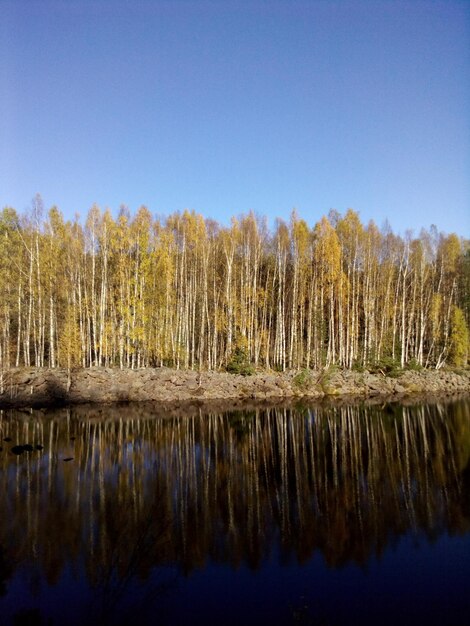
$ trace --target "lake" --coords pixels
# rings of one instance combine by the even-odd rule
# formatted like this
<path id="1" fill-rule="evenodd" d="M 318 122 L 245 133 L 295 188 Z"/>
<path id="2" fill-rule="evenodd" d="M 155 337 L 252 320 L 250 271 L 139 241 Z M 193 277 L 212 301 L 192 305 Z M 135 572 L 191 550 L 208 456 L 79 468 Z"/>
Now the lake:
<path id="1" fill-rule="evenodd" d="M 95 406 L 41 411 L 0 411 L 0 623 L 17 625 L 112 624 L 211 625 L 312 624 L 468 624 L 470 619 L 470 402 L 469 398 L 415 404 L 251 406 L 242 411 L 208 410 L 194 404 L 176 410 L 144 405 Z"/>

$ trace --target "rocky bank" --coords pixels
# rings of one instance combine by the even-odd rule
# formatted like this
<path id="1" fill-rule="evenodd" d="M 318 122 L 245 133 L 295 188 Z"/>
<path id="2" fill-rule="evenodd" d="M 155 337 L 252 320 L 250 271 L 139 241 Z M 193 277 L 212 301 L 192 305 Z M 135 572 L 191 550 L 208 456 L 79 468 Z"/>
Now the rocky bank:
<path id="1" fill-rule="evenodd" d="M 65 404 L 122 402 L 138 401 L 169 402 L 231 400 L 285 400 L 304 397 L 314 399 L 344 397 L 348 398 L 393 397 L 397 398 L 413 395 L 447 395 L 459 393 L 470 394 L 470 371 L 445 371 L 441 370 L 403 371 L 392 376 L 381 373 L 377 374 L 332 369 L 319 372 L 315 371 L 259 372 L 247 377 L 221 372 L 179 371 L 167 368 L 124 370 L 108 368 L 76 369 L 69 374 L 66 369 L 28 368 L 18 368 L 0 373 L 0 408 L 28 406 L 37 407 Z"/>

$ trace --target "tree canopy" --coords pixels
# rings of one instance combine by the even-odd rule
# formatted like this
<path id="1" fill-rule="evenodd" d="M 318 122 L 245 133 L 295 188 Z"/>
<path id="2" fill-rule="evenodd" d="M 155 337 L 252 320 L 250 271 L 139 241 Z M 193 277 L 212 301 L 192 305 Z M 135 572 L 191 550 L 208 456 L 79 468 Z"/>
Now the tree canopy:
<path id="1" fill-rule="evenodd" d="M 227 367 L 241 350 L 250 365 L 283 370 L 287 368 L 317 368 L 332 364 L 348 368 L 369 366 L 389 359 L 402 365 L 412 362 L 424 366 L 440 367 L 446 363 L 465 367 L 468 361 L 470 316 L 470 242 L 455 235 L 423 230 L 418 237 L 395 235 L 389 227 L 379 230 L 373 222 L 363 225 L 357 213 L 350 209 L 344 216 L 332 211 L 311 227 L 293 211 L 289 224 L 279 220 L 271 233 L 265 221 L 250 213 L 233 220 L 228 228 L 193 212 L 174 213 L 165 219 L 154 219 L 144 206 L 133 216 L 124 207 L 116 218 L 94 205 L 84 221 L 66 221 L 58 208 L 52 207 L 45 216 L 41 199 L 37 195 L 29 212 L 21 216 L 9 206 L 0 213 L 0 364 L 3 369 L 15 366 L 82 367 L 102 366 L 139 367 L 166 365 L 173 367 L 215 369 Z"/>

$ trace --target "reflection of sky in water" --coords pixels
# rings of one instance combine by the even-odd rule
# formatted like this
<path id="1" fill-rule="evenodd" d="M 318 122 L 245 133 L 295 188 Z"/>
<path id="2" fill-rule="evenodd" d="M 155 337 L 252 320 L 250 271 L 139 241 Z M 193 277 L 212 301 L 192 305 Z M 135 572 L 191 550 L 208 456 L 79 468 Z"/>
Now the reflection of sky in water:
<path id="1" fill-rule="evenodd" d="M 126 623 L 131 615 L 145 623 L 193 624 L 386 623 L 447 623 L 462 623 L 470 608 L 470 405 L 468 400 L 430 405 L 266 410 L 161 418 L 133 415 L 134 407 L 112 408 L 113 419 L 90 419 L 84 408 L 32 414 L 4 413 L 0 421 L 0 435 L 13 437 L 0 454 L 0 588 L 4 583 L 0 612 L 5 620 L 23 610 L 16 623 L 46 623 L 50 617 L 54 624 L 93 622 Z M 30 443 L 44 443 L 45 450 L 15 456 L 7 451 L 26 434 Z"/>

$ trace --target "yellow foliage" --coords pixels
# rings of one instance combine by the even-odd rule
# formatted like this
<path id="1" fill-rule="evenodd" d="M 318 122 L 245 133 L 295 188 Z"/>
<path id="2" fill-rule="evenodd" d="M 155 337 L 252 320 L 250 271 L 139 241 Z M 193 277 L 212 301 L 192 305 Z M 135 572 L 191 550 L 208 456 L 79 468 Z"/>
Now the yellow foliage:
<path id="1" fill-rule="evenodd" d="M 340 275 L 341 259 L 341 246 L 336 232 L 331 225 L 326 217 L 323 217 L 321 221 L 316 225 L 314 230 L 315 240 L 314 261 L 320 268 L 323 274 L 325 280 L 329 283 L 336 282 Z"/>
<path id="2" fill-rule="evenodd" d="M 467 366 L 469 347 L 469 333 L 463 312 L 459 307 L 453 305 L 451 317 L 451 332 L 450 336 L 451 340 L 450 357 L 452 364 L 458 366 Z"/>
<path id="3" fill-rule="evenodd" d="M 442 303 L 442 297 L 440 293 L 437 293 L 432 295 L 431 306 L 430 317 L 432 332 L 432 336 L 434 340 L 437 340 L 439 335 L 440 319 L 441 315 Z"/>
<path id="4" fill-rule="evenodd" d="M 59 351 L 59 362 L 64 366 L 69 368 L 80 365 L 82 354 L 79 327 L 74 307 L 70 304 L 68 304 L 66 310 L 65 317 L 62 329 L 60 334 L 58 347 Z"/>

